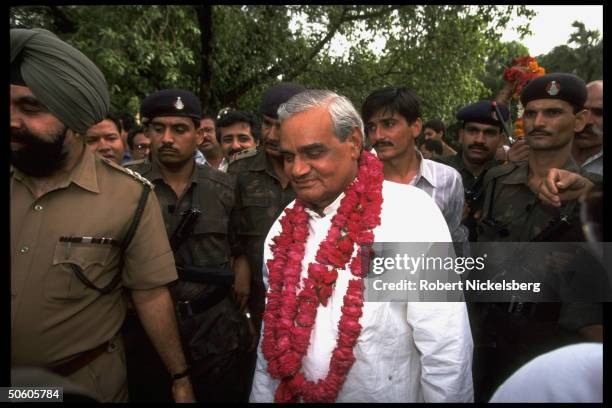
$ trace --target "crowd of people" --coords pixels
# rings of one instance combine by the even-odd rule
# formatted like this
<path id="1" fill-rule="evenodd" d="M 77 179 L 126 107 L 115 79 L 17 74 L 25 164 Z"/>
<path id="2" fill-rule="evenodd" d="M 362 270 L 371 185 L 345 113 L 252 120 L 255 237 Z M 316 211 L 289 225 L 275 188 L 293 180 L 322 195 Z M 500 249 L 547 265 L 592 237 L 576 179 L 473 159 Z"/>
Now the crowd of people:
<path id="1" fill-rule="evenodd" d="M 376 242 L 453 242 L 456 252 L 468 254 L 471 244 L 486 242 L 578 242 L 602 240 L 603 116 L 603 80 L 588 83 L 570 73 L 552 73 L 531 80 L 521 92 L 525 138 L 513 141 L 507 130 L 510 113 L 507 91 L 495 99 L 469 103 L 457 111 L 459 149 L 452 147 L 440 118 L 422 119 L 420 96 L 408 87 L 392 86 L 371 91 L 358 110 L 351 100 L 335 92 L 293 83 L 277 83 L 261 95 L 259 112 L 209 109 L 190 90 L 158 89 L 142 100 L 138 117 L 110 112 L 108 85 L 100 69 L 78 50 L 43 29 L 11 29 L 11 197 L 11 365 L 15 373 L 35 367 L 62 378 L 92 399 L 101 402 L 461 402 L 512 401 L 601 402 L 603 314 L 601 301 L 541 303 L 533 302 L 364 302 L 363 247 Z M 540 364 L 519 368 L 540 355 L 557 362 L 569 353 L 552 353 L 554 349 L 581 343 L 593 343 L 570 350 L 585 374 L 571 385 L 551 386 Z M 583 382 L 588 392 L 571 392 Z"/>

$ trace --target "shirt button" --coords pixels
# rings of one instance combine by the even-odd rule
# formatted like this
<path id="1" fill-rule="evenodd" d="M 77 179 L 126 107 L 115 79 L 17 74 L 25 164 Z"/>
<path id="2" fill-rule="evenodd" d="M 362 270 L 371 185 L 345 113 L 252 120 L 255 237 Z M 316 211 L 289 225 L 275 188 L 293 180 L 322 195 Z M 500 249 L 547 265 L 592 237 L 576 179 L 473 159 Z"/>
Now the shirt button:
<path id="1" fill-rule="evenodd" d="M 29 247 L 28 246 L 24 246 L 20 249 L 20 253 L 23 254 L 27 253 L 29 251 Z"/>
<path id="2" fill-rule="evenodd" d="M 38 212 L 43 210 L 43 206 L 39 205 L 35 205 L 34 208 L 34 210 Z"/>

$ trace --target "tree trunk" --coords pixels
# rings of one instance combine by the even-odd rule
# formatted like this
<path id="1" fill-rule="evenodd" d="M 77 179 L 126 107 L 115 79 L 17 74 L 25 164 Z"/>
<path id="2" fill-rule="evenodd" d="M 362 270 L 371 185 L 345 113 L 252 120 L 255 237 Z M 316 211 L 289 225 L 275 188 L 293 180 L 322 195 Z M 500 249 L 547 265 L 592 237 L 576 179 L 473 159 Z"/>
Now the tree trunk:
<path id="1" fill-rule="evenodd" d="M 199 6 L 195 6 L 197 14 L 201 37 L 200 66 L 201 66 L 199 80 L 199 95 L 203 110 L 210 110 L 212 83 L 212 56 L 213 32 L 213 12 L 212 5 L 208 4 Z"/>

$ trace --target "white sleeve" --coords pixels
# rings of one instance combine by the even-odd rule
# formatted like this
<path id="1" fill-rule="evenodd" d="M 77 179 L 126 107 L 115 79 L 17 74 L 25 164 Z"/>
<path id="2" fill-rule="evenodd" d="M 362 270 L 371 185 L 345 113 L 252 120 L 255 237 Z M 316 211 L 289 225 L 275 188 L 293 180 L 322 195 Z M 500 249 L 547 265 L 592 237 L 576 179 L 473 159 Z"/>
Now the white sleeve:
<path id="1" fill-rule="evenodd" d="M 465 302 L 410 302 L 407 307 L 407 316 L 408 324 L 412 327 L 415 346 L 419 350 L 421 358 L 421 387 L 425 402 L 473 402 L 472 362 L 473 348 L 473 342 Z"/>
<path id="2" fill-rule="evenodd" d="M 269 403 L 274 402 L 274 396 L 280 380 L 273 379 L 267 370 L 267 362 L 265 359 L 261 350 L 261 343 L 263 336 L 260 336 L 260 339 L 257 351 L 257 360 L 251 393 L 250 392 L 249 402 L 262 403 Z M 263 332 L 263 323 L 262 325 L 262 334 Z"/>

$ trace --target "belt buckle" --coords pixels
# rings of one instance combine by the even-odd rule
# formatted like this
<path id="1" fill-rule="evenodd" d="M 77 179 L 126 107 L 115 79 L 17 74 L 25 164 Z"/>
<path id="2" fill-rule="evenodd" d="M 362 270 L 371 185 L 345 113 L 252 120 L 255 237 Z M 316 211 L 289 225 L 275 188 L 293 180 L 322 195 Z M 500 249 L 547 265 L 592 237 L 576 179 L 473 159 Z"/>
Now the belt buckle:
<path id="1" fill-rule="evenodd" d="M 192 308 L 191 303 L 188 299 L 187 301 L 178 301 L 176 307 L 178 316 L 182 319 L 193 316 L 194 314 Z"/>

